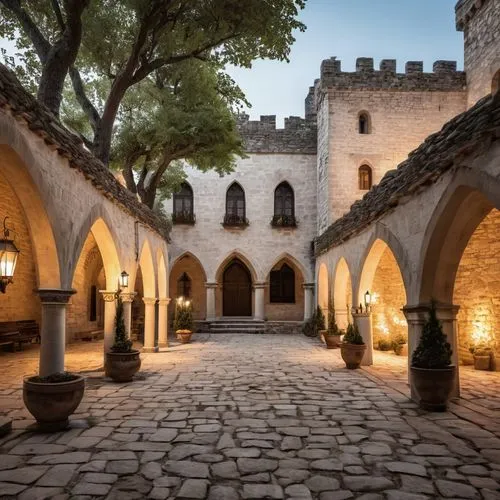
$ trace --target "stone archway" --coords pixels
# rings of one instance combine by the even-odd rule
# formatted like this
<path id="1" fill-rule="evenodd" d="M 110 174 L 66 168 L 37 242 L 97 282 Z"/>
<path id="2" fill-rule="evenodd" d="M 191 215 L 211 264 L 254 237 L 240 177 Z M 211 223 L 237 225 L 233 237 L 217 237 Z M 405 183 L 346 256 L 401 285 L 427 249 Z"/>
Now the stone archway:
<path id="1" fill-rule="evenodd" d="M 352 321 L 351 311 L 352 303 L 352 285 L 351 274 L 346 260 L 342 257 L 338 262 L 335 272 L 333 286 L 333 291 L 335 314 L 335 318 L 339 328 L 345 330 L 347 327 L 348 323 Z"/>

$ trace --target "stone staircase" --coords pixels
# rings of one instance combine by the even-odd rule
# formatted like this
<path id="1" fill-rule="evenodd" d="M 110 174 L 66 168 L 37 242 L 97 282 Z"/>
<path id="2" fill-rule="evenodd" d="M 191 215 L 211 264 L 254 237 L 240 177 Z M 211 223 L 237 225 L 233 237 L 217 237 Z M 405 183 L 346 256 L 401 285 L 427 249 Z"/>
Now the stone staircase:
<path id="1" fill-rule="evenodd" d="M 220 318 L 209 323 L 209 332 L 215 334 L 221 333 L 236 334 L 262 334 L 265 330 L 265 322 L 262 320 L 258 320 L 247 317 L 229 317 L 225 318 Z"/>

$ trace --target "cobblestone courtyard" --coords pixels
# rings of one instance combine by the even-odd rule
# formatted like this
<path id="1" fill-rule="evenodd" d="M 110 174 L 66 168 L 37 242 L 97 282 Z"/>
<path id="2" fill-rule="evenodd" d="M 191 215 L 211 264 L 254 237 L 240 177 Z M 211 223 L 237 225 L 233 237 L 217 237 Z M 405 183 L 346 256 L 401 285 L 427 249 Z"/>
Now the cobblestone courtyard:
<path id="1" fill-rule="evenodd" d="M 499 373 L 481 373 L 462 369 L 463 400 L 450 406 L 449 413 L 424 414 L 405 396 L 405 359 L 378 353 L 375 358 L 376 366 L 366 370 L 346 371 L 338 350 L 328 351 L 317 341 L 300 336 L 198 335 L 192 345 L 174 345 L 160 354 L 144 354 L 141 375 L 133 383 L 118 385 L 105 380 L 99 370 L 101 344 L 80 344 L 70 347 L 66 366 L 72 370 L 87 370 L 87 391 L 68 432 L 46 435 L 29 432 L 33 421 L 22 405 L 21 376 L 36 371 L 37 350 L 0 355 L 0 413 L 15 418 L 14 431 L 0 441 L 0 497 L 25 499 L 102 498 L 175 498 L 220 500 L 245 499 L 402 499 L 447 498 L 500 499 L 500 408 L 498 404 Z"/>

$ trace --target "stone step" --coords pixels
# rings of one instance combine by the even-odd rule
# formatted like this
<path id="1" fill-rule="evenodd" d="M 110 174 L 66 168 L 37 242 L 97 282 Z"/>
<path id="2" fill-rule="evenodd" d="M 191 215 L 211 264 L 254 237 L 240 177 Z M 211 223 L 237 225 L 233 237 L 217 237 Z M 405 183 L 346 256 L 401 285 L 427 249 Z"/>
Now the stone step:
<path id="1" fill-rule="evenodd" d="M 258 329 L 250 330 L 246 329 L 248 330 L 210 330 L 209 334 L 260 334 L 264 333 L 264 329 Z"/>
<path id="2" fill-rule="evenodd" d="M 227 329 L 238 328 L 262 328 L 264 327 L 264 323 L 227 323 L 223 324 L 217 323 L 211 323 L 210 326 L 212 328 L 223 328 Z"/>

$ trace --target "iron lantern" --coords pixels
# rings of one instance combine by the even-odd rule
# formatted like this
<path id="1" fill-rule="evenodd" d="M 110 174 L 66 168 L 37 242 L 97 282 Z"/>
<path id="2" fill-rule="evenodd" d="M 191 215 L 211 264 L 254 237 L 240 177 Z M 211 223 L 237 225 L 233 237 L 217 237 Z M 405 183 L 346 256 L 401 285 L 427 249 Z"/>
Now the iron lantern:
<path id="1" fill-rule="evenodd" d="M 13 240 L 9 238 L 10 232 L 6 225 L 7 217 L 4 218 L 3 228 L 4 238 L 0 240 L 0 292 L 5 294 L 7 285 L 13 282 L 13 278 L 17 262 L 17 259 L 20 252 L 15 245 Z"/>

